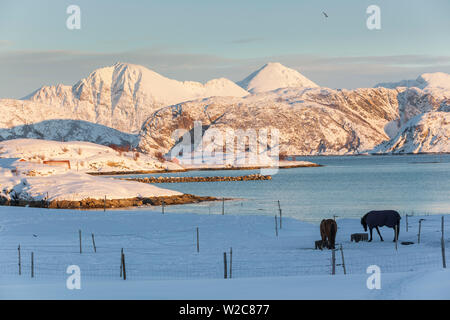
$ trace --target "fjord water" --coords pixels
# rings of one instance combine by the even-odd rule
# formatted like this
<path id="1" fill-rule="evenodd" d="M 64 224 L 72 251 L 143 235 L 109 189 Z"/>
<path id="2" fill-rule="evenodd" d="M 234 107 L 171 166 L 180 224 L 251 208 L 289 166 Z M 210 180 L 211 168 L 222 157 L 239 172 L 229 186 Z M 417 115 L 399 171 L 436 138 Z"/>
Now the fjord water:
<path id="1" fill-rule="evenodd" d="M 283 215 L 312 222 L 336 215 L 340 217 L 359 217 L 371 210 L 392 209 L 397 210 L 402 214 L 450 214 L 450 154 L 436 155 L 363 156 L 335 156 L 297 157 L 297 160 L 311 161 L 325 166 L 322 167 L 282 169 L 268 181 L 221 182 L 175 183 L 157 184 L 159 186 L 191 194 L 243 199 L 234 201 L 225 201 L 225 214 L 262 214 L 273 215 L 278 214 L 278 200 L 280 200 Z M 165 211 L 176 212 L 189 212 L 222 214 L 222 202 L 167 207 Z M 260 170 L 224 170 L 222 171 L 195 171 L 165 174 L 169 176 L 233 176 L 257 173 Z"/>

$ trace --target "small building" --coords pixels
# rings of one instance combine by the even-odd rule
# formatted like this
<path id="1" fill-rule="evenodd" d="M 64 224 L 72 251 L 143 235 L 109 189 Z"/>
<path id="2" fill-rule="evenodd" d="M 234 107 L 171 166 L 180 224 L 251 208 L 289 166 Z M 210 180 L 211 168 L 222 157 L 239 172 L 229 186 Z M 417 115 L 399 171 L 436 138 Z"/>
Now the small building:
<path id="1" fill-rule="evenodd" d="M 69 169 L 71 169 L 70 161 L 68 160 L 47 160 L 42 162 L 47 165 L 62 167 L 65 167 Z"/>

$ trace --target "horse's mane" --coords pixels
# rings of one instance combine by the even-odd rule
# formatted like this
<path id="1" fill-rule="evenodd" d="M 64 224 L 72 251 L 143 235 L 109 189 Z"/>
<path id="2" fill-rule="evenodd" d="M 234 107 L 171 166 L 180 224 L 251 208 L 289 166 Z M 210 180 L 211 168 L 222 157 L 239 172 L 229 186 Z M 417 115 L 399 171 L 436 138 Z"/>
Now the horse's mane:
<path id="1" fill-rule="evenodd" d="M 366 220 L 366 218 L 369 213 L 366 213 L 361 219 L 361 223 L 365 222 Z"/>

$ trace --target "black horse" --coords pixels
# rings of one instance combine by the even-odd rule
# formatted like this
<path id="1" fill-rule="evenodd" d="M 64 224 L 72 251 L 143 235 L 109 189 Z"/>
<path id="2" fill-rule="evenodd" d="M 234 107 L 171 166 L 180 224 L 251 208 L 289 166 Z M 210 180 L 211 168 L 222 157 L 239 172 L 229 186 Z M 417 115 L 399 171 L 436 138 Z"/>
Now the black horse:
<path id="1" fill-rule="evenodd" d="M 394 241 L 398 239 L 400 228 L 400 220 L 401 218 L 398 212 L 393 210 L 385 210 L 381 211 L 371 211 L 364 215 L 361 219 L 361 223 L 366 232 L 368 226 L 370 230 L 370 238 L 369 242 L 372 241 L 372 232 L 373 228 L 377 228 L 376 229 L 382 242 L 383 240 L 378 227 L 386 226 L 390 228 L 394 228 Z M 395 226 L 397 226 L 397 234 L 395 234 Z"/>

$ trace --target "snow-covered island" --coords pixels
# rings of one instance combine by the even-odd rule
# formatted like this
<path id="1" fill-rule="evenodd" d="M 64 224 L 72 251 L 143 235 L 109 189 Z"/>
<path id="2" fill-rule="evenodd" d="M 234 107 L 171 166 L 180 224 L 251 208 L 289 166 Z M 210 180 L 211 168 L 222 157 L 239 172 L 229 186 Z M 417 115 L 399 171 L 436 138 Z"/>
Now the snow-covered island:
<path id="1" fill-rule="evenodd" d="M 212 166 L 206 165 L 194 166 L 183 166 L 174 162 L 159 158 L 134 150 L 124 150 L 119 147 L 109 147 L 87 142 L 63 142 L 33 139 L 17 139 L 0 142 L 0 204 L 58 208 L 112 208 L 151 205 L 191 203 L 201 201 L 213 201 L 218 199 L 212 197 L 191 195 L 157 187 L 151 184 L 99 176 L 101 175 L 139 173 L 148 172 L 174 172 L 190 170 L 245 169 L 250 166 Z M 316 166 L 316 164 L 303 161 L 280 161 L 280 167 Z M 270 167 L 270 163 L 266 162 L 257 165 L 252 165 L 252 168 L 259 168 Z"/>
<path id="2" fill-rule="evenodd" d="M 7 140 L 0 143 L 0 203 L 12 205 L 27 205 L 40 207 L 61 208 L 103 208 L 137 206 L 147 204 L 159 204 L 163 201 L 168 204 L 215 200 L 211 197 L 198 197 L 158 187 L 153 185 L 104 177 L 92 176 L 89 172 L 145 170 L 151 170 L 155 172 L 171 170 L 184 170 L 175 164 L 170 162 L 162 163 L 156 159 L 135 151 L 125 151 L 87 142 L 62 142 L 31 139 Z"/>

